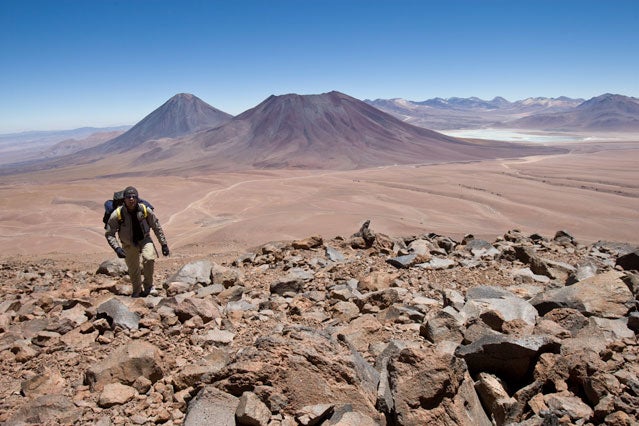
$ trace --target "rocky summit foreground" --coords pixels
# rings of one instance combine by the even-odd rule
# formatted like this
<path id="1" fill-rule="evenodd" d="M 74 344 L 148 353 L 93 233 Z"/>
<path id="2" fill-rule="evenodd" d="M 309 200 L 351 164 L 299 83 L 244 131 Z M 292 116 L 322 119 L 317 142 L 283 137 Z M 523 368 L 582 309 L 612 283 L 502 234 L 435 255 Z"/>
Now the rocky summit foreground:
<path id="1" fill-rule="evenodd" d="M 639 255 L 638 247 L 606 242 L 584 245 L 562 230 L 552 238 L 511 231 L 492 243 L 467 236 L 461 242 L 435 234 L 397 238 L 374 233 L 366 222 L 355 235 L 325 240 L 317 235 L 300 241 L 269 243 L 224 265 L 203 258 L 165 276 L 158 295 L 132 299 L 123 264 L 117 260 L 103 262 L 97 272 L 58 268 L 54 262 L 5 261 L 1 266 L 0 339 L 0 422 L 8 425 L 30 424 L 345 425 L 636 424 L 639 417 L 639 314 L 637 310 Z"/>

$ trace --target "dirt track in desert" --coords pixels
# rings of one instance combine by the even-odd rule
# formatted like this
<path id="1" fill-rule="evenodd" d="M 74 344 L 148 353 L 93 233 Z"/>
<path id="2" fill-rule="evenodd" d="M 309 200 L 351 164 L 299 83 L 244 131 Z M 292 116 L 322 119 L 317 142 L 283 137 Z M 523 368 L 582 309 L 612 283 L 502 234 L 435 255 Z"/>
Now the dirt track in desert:
<path id="1" fill-rule="evenodd" d="M 49 179 L 46 174 L 6 178 L 0 188 L 0 257 L 25 256 L 63 258 L 93 262 L 102 260 L 112 255 L 103 235 L 102 221 L 103 203 L 116 190 L 132 184 L 139 189 L 141 197 L 152 202 L 167 235 L 174 259 L 236 254 L 268 241 L 296 239 L 318 234 L 328 238 L 353 234 L 365 220 L 370 219 L 373 230 L 393 236 L 428 233 L 432 232 L 457 238 L 469 233 L 491 240 L 511 229 L 551 236 L 562 228 L 584 242 L 603 240 L 639 243 L 639 182 L 637 178 L 639 142 L 574 145 L 570 154 L 458 164 L 397 166 L 351 171 L 313 171 L 285 170 L 214 174 L 189 178 L 168 176 L 98 179 L 70 175 L 63 179 Z"/>

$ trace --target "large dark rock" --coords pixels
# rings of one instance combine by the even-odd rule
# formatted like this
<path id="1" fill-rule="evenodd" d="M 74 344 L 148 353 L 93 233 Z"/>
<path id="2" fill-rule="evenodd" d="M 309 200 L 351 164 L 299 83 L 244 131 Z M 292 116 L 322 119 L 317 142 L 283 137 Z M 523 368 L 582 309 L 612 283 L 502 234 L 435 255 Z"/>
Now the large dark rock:
<path id="1" fill-rule="evenodd" d="M 630 253 L 628 253 L 617 258 L 616 263 L 617 266 L 621 266 L 625 270 L 634 270 L 639 271 L 639 249 Z"/>
<path id="2" fill-rule="evenodd" d="M 139 377 L 143 377 L 149 380 L 153 383 L 163 377 L 163 372 L 160 366 L 160 352 L 158 348 L 151 344 L 143 341 L 133 341 L 117 349 L 102 361 L 91 366 L 85 373 L 84 382 L 92 387 L 92 389 L 100 391 L 106 384 L 118 382 L 129 385 L 132 385 Z"/>
<path id="3" fill-rule="evenodd" d="M 542 315 L 556 308 L 570 308 L 575 309 L 587 316 L 595 315 L 607 318 L 619 318 L 625 316 L 634 302 L 634 297 L 623 280 L 624 274 L 618 271 L 610 271 L 586 279 L 570 286 L 549 290 L 534 297 L 530 302 Z"/>
<path id="4" fill-rule="evenodd" d="M 459 424 L 490 425 L 490 421 L 482 408 L 465 365 L 462 360 L 454 356 L 441 354 L 432 349 L 416 349 L 406 348 L 391 358 L 388 364 L 388 372 L 390 387 L 394 402 L 394 413 L 387 413 L 398 425 Z"/>
<path id="5" fill-rule="evenodd" d="M 518 382 L 525 379 L 531 371 L 539 355 L 545 352 L 559 352 L 560 344 L 558 340 L 547 336 L 535 335 L 518 338 L 506 335 L 487 335 L 466 346 L 459 346 L 455 352 L 455 355 L 465 360 L 471 373 L 486 372 L 495 374 L 504 380 Z"/>
<path id="6" fill-rule="evenodd" d="M 136 313 L 131 311 L 126 305 L 116 298 L 112 298 L 100 305 L 97 309 L 97 318 L 106 318 L 112 328 L 119 327 L 126 328 L 132 330 L 137 330 L 139 327 L 140 316 Z"/>

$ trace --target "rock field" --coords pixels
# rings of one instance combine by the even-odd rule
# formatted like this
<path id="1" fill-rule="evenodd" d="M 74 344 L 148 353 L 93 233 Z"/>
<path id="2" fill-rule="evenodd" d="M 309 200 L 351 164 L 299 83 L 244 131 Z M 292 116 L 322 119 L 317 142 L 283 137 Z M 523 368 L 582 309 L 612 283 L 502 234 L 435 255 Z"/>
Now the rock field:
<path id="1" fill-rule="evenodd" d="M 90 270 L 50 260 L 32 261 L 11 259 L 0 262 L 0 359 L 0 422 L 7 425 L 39 424 L 152 425 L 315 425 L 334 426 L 399 425 L 584 424 L 639 425 L 639 302 L 639 248 L 621 243 L 605 242 L 583 245 L 563 230 L 553 236 L 525 235 L 513 229 L 492 243 L 468 235 L 461 241 L 434 234 L 395 238 L 373 232 L 367 221 L 355 235 L 327 240 L 317 235 L 298 241 L 268 243 L 234 259 L 220 263 L 204 258 L 167 270 L 156 270 L 157 295 L 133 299 L 123 261 L 113 258 Z"/>

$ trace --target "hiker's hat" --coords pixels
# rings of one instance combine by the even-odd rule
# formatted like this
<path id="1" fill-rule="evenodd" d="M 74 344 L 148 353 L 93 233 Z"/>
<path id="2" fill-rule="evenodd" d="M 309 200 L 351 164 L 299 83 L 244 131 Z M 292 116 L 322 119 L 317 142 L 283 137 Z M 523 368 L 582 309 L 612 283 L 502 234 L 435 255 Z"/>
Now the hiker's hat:
<path id="1" fill-rule="evenodd" d="M 136 198 L 138 198 L 138 192 L 136 188 L 132 186 L 128 186 L 124 191 L 124 198 L 127 198 L 132 196 Z"/>

